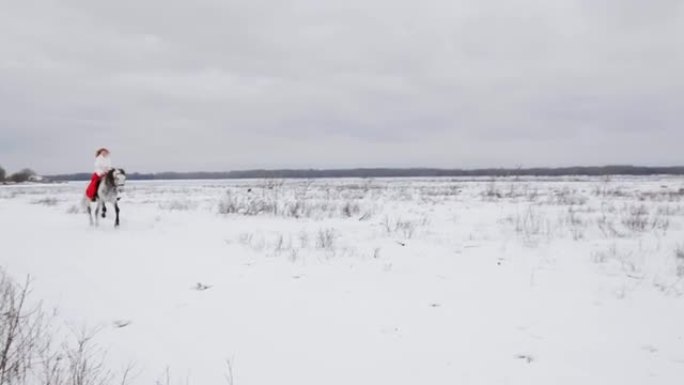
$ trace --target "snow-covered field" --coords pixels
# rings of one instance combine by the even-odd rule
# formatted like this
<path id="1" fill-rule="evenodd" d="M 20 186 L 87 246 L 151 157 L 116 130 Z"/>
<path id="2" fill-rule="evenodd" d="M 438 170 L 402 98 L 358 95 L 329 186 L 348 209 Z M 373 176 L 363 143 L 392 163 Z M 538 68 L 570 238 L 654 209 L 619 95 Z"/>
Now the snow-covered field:
<path id="1" fill-rule="evenodd" d="M 61 330 L 95 328 L 97 345 L 107 351 L 106 363 L 113 371 L 134 362 L 137 384 L 286 384 L 309 385 L 336 384 L 682 384 L 684 380 L 684 177 L 615 178 L 284 180 L 129 182 L 121 203 L 122 226 L 115 230 L 111 216 L 92 229 L 78 205 L 85 184 L 0 186 L 0 266 L 19 282 L 29 273 L 32 279 L 32 299 L 55 311 L 53 323 Z"/>

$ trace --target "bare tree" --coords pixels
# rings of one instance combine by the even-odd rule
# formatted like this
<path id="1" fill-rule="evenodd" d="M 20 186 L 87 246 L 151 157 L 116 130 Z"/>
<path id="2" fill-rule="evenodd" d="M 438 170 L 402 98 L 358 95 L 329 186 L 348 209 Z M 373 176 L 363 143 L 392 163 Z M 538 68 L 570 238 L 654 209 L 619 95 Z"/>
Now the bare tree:
<path id="1" fill-rule="evenodd" d="M 73 385 L 105 385 L 113 382 L 113 374 L 104 366 L 104 353 L 99 350 L 93 345 L 92 341 L 98 330 L 90 331 L 84 329 L 75 333 L 76 339 L 75 345 L 67 348 L 65 353 L 68 364 L 68 384 Z"/>
<path id="2" fill-rule="evenodd" d="M 228 385 L 234 385 L 234 380 L 233 365 L 232 360 L 228 359 L 226 360 L 227 370 L 225 374 L 224 372 L 224 377 Z"/>
<path id="3" fill-rule="evenodd" d="M 14 182 L 18 183 L 27 182 L 31 177 L 36 175 L 36 174 L 33 170 L 26 168 L 24 169 L 11 175 L 9 179 L 10 179 Z"/>
<path id="4" fill-rule="evenodd" d="M 34 358 L 33 354 L 37 345 L 42 337 L 42 328 L 43 316 L 39 309 L 29 309 L 27 305 L 27 297 L 29 293 L 29 277 L 23 286 L 19 286 L 6 275 L 1 269 L 0 271 L 0 385 L 7 385 L 24 383 L 31 367 Z"/>
<path id="5" fill-rule="evenodd" d="M 55 337 L 61 334 L 52 329 L 48 318 L 40 305 L 31 306 L 29 298 L 30 290 L 30 278 L 22 285 L 17 284 L 0 269 L 0 385 L 23 385 L 29 383 L 48 385 L 127 385 L 133 376 L 133 366 L 129 365 L 122 373 L 119 381 L 105 363 L 105 352 L 93 342 L 98 330 L 83 329 L 73 334 L 74 340 L 65 343 Z"/>

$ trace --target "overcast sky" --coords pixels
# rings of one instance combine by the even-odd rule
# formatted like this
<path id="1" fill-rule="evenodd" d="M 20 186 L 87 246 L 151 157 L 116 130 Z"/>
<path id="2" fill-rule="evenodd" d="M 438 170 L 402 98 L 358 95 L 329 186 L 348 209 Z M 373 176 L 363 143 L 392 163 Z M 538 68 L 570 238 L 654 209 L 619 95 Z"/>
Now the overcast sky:
<path id="1" fill-rule="evenodd" d="M 367 167 L 380 166 L 495 167 L 625 164 L 684 165 L 684 0 L 245 0 L 122 0 L 112 1 L 72 0 L 0 0 L 0 165 L 11 171 L 28 166 L 42 173 L 90 171 L 96 147 L 110 147 L 115 164 L 133 171 Z"/>

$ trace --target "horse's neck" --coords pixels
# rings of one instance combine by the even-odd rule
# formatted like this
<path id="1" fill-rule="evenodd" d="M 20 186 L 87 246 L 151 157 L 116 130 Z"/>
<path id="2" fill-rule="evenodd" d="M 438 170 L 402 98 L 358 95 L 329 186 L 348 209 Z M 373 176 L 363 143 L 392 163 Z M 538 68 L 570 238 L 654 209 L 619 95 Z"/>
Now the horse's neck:
<path id="1" fill-rule="evenodd" d="M 103 196 L 104 195 L 109 195 L 117 192 L 117 188 L 115 184 L 111 182 L 109 178 L 105 177 L 102 182 L 99 189 Z"/>

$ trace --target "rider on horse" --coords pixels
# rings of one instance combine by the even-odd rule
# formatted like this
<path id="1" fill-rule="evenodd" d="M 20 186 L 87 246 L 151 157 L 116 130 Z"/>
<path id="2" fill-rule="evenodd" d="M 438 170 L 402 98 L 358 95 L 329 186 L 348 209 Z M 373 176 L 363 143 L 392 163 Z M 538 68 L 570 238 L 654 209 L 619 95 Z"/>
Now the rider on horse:
<path id="1" fill-rule="evenodd" d="M 95 170 L 91 178 L 91 181 L 86 191 L 86 196 L 92 201 L 96 200 L 98 188 L 101 180 L 103 176 L 107 174 L 112 168 L 111 160 L 109 156 L 110 153 L 108 149 L 104 148 L 99 148 L 96 153 Z"/>

